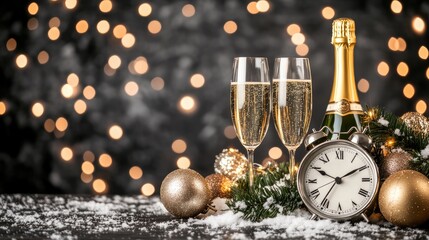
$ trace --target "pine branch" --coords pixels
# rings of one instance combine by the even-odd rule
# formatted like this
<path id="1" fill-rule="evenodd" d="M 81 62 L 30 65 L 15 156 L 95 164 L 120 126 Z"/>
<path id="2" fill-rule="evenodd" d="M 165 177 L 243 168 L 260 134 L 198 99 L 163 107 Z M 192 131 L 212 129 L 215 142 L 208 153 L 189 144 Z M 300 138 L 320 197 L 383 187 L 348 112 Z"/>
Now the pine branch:
<path id="1" fill-rule="evenodd" d="M 261 174 L 255 176 L 253 187 L 249 189 L 248 184 L 248 177 L 240 179 L 232 189 L 232 198 L 227 201 L 227 205 L 235 212 L 242 212 L 244 219 L 256 222 L 267 218 L 271 218 L 277 216 L 277 214 L 286 214 L 302 206 L 302 202 L 295 184 L 291 185 L 289 178 L 288 168 L 285 163 L 281 163 L 277 169 Z"/>
<path id="2" fill-rule="evenodd" d="M 429 147 L 429 136 L 423 133 L 414 131 L 412 128 L 408 127 L 404 121 L 399 117 L 378 107 L 370 108 L 368 106 L 363 119 L 363 125 L 369 127 L 369 134 L 375 143 L 376 149 L 389 148 L 389 149 L 400 148 L 413 156 L 412 169 L 416 170 L 429 177 L 429 157 L 422 155 L 422 150 Z M 382 159 L 383 155 L 376 155 Z M 382 162 L 378 159 L 377 164 Z"/>

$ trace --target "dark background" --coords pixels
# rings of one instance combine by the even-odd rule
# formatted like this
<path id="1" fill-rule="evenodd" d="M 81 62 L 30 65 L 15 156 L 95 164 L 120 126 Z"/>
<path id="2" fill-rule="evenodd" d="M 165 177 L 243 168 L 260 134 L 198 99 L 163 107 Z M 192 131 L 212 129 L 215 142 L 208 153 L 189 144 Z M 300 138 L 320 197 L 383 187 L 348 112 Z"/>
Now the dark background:
<path id="1" fill-rule="evenodd" d="M 235 0 L 221 1 L 204 0 L 192 1 L 170 1 L 166 0 L 148 1 L 152 8 L 151 14 L 144 18 L 137 13 L 142 1 L 112 1 L 112 11 L 103 14 L 99 9 L 100 0 L 78 1 L 74 9 L 67 9 L 64 0 L 38 2 L 38 11 L 34 16 L 28 12 L 30 0 L 1 1 L 0 12 L 0 100 L 7 108 L 0 116 L 0 193 L 96 193 L 93 188 L 95 178 L 106 182 L 106 189 L 101 193 L 118 194 L 139 194 L 144 184 L 153 184 L 156 194 L 165 175 L 177 168 L 176 161 L 184 155 L 190 159 L 190 167 L 205 176 L 212 173 L 215 156 L 227 147 L 234 147 L 245 152 L 239 141 L 225 136 L 225 128 L 231 130 L 229 106 L 229 83 L 231 75 L 232 59 L 237 56 L 265 56 L 269 58 L 271 70 L 274 57 L 298 55 L 286 29 L 292 23 L 299 24 L 310 52 L 304 56 L 310 58 L 313 81 L 313 114 L 311 128 L 320 127 L 331 89 L 333 70 L 333 50 L 330 41 L 332 20 L 339 17 L 350 17 L 356 21 L 357 44 L 355 51 L 355 66 L 356 84 L 363 78 L 369 82 L 369 91 L 360 88 L 359 94 L 362 105 L 381 106 L 399 115 L 409 111 L 416 111 L 416 104 L 422 100 L 428 104 L 429 75 L 428 61 L 419 57 L 418 52 L 421 46 L 428 46 L 428 31 L 416 32 L 412 27 L 412 19 L 419 15 L 428 24 L 429 2 L 421 0 L 400 1 L 404 9 L 398 14 L 392 13 L 390 0 L 344 0 L 330 1 L 296 0 L 269 1 L 270 7 L 266 13 L 250 14 L 247 8 L 250 1 Z M 268 133 L 262 144 L 256 151 L 256 162 L 261 163 L 273 146 L 281 147 L 283 154 L 278 161 L 287 159 L 286 149 L 281 145 L 271 121 Z M 112 33 L 113 27 L 122 23 L 136 40 L 132 48 L 125 48 Z M 69 98 L 62 97 L 61 90 L 71 72 L 77 74 L 80 80 L 73 96 Z M 133 74 L 127 66 L 139 56 L 146 57 L 149 68 L 144 74 Z M 178 107 L 181 98 L 190 95 L 197 103 L 195 111 L 184 114 Z M 49 21 L 55 17 L 59 18 L 61 36 L 55 41 L 48 39 Z M 388 42 L 392 37 L 405 39 L 406 48 L 399 52 L 388 48 Z M 64 131 L 49 129 L 49 124 L 61 117 L 67 120 L 68 128 Z M 81 178 L 83 160 L 89 160 L 95 168 L 91 175 L 86 175 L 87 184 Z M 123 62 L 117 70 L 106 70 L 109 57 L 117 54 Z M 172 151 L 172 142 L 180 138 L 187 143 L 186 151 L 179 154 Z M 205 84 L 200 88 L 193 88 L 189 80 L 197 72 L 204 76 Z M 119 125 L 123 131 L 122 137 L 115 141 L 107 133 L 112 125 Z M 128 96 L 123 87 L 130 81 L 136 82 L 139 88 L 137 95 Z M 111 167 L 103 168 L 98 161 L 100 154 L 109 154 L 113 161 Z M 105 34 L 100 34 L 95 25 L 103 19 L 110 23 L 110 30 Z M 238 25 L 237 31 L 230 35 L 224 31 L 224 24 L 231 19 Z M 148 25 L 153 20 L 158 20 L 162 25 L 161 32 L 154 34 L 149 32 Z M 325 19 L 320 12 L 325 6 L 331 6 L 335 11 L 334 19 Z M 89 84 L 96 90 L 96 96 L 91 100 L 86 99 L 82 91 Z M 390 70 L 385 77 L 377 73 L 377 67 L 382 60 L 389 65 Z M 141 168 L 144 176 L 135 180 L 130 177 L 129 169 L 134 166 Z M 196 10 L 195 15 L 185 18 L 181 9 L 187 4 L 192 4 Z M 85 101 L 87 108 L 83 114 L 78 114 L 73 107 L 77 100 Z M 81 20 L 86 20 L 90 28 L 83 34 L 77 32 L 75 26 Z M 43 115 L 36 117 L 31 111 L 36 101 L 44 105 Z M 407 76 L 400 76 L 396 69 L 400 62 L 407 63 L 409 70 Z M 72 160 L 64 161 L 60 153 L 65 146 L 73 151 Z M 404 96 L 403 87 L 411 83 L 416 93 L 409 99 Z M 17 57 L 24 53 L 29 63 L 23 68 L 17 67 Z M 41 65 L 37 56 L 43 50 L 49 54 L 49 61 Z M 164 88 L 155 90 L 152 85 L 157 77 L 164 79 Z M 16 42 L 16 49 L 7 49 L 7 43 L 12 37 Z M 305 153 L 301 146 L 298 152 L 298 160 Z M 146 185 L 146 195 L 151 195 L 150 185 Z"/>

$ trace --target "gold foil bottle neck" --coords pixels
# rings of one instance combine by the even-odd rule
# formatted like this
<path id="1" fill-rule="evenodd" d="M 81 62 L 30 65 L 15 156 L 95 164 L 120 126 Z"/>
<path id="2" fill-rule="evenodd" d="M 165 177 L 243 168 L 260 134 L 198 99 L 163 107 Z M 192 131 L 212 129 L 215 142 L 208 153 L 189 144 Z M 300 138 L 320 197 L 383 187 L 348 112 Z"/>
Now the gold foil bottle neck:
<path id="1" fill-rule="evenodd" d="M 334 20 L 332 24 L 332 44 L 341 43 L 353 44 L 356 43 L 355 26 L 355 21 L 349 18 L 340 18 L 335 20 Z"/>

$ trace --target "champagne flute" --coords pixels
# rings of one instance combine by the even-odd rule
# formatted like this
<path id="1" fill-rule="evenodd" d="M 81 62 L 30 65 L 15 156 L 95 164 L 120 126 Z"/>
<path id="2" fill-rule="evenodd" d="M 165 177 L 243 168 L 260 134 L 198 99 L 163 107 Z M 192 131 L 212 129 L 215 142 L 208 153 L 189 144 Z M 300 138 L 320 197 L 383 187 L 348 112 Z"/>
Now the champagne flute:
<path id="1" fill-rule="evenodd" d="M 282 142 L 289 152 L 289 171 L 292 183 L 295 182 L 296 169 L 295 160 L 295 151 L 301 144 L 309 128 L 312 112 L 312 88 L 310 66 L 308 58 L 299 58 L 286 57 L 282 58 L 276 58 L 274 63 L 273 86 L 272 98 L 273 100 L 273 114 L 275 126 L 278 134 Z"/>
<path id="2" fill-rule="evenodd" d="M 267 59 L 263 57 L 240 57 L 234 58 L 233 69 L 233 75 L 231 83 L 230 96 L 230 107 L 233 124 L 238 138 L 247 151 L 248 159 L 248 166 L 249 188 L 253 185 L 254 172 L 253 167 L 255 149 L 259 146 L 266 134 L 268 128 L 271 108 L 270 84 L 268 64 Z"/>

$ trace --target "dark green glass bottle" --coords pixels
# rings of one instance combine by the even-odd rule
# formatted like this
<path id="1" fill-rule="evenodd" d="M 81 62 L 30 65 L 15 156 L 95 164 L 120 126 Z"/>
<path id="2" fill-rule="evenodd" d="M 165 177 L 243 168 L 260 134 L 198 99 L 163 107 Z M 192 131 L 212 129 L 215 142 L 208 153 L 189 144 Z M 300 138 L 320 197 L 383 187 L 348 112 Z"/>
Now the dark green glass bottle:
<path id="1" fill-rule="evenodd" d="M 360 103 L 356 88 L 354 72 L 354 47 L 356 43 L 355 28 L 355 24 L 352 19 L 344 18 L 333 20 L 332 29 L 332 42 L 335 52 L 335 62 L 333 86 L 329 102 L 322 125 L 330 128 L 334 133 L 347 132 L 352 127 L 356 127 L 361 131 L 361 117 L 363 113 L 362 107 Z M 350 134 L 340 134 L 339 138 L 343 139 L 347 139 Z M 331 139 L 338 139 L 338 134 L 328 134 Z"/>

